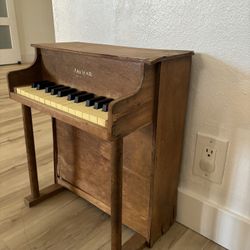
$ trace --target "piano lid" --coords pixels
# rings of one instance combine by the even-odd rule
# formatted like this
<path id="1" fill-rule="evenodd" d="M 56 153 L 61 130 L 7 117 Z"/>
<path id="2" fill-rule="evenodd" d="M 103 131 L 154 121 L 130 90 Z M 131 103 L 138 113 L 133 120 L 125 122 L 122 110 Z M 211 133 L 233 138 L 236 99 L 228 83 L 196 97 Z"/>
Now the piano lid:
<path id="1" fill-rule="evenodd" d="M 139 61 L 143 62 L 147 64 L 153 64 L 162 61 L 167 60 L 178 57 L 189 56 L 195 54 L 191 51 L 171 50 L 151 49 L 119 46 L 100 44 L 85 43 L 79 42 L 69 42 L 65 43 L 52 43 L 36 44 L 32 44 L 33 47 L 50 50 L 71 52 L 74 53 L 82 54 L 100 57 L 105 57 L 112 58 L 120 60 L 135 61 Z"/>

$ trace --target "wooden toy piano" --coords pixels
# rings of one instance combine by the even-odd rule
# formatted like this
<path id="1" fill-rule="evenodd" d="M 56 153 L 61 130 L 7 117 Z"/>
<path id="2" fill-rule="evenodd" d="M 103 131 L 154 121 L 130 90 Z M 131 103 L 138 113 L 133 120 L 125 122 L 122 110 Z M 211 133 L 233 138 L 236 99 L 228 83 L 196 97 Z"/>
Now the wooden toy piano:
<path id="1" fill-rule="evenodd" d="M 187 103 L 191 63 L 193 52 L 185 51 L 142 49 L 105 45 L 74 42 L 70 43 L 42 44 L 35 45 L 37 56 L 33 65 L 27 69 L 10 72 L 8 76 L 10 97 L 22 104 L 24 127 L 31 191 L 31 195 L 25 198 L 26 205 L 33 206 L 57 193 L 64 187 L 77 194 L 107 213 L 111 214 L 112 250 L 125 249 L 142 249 L 145 244 L 151 246 L 171 225 L 174 221 L 176 213 L 177 188 L 181 158 L 185 116 Z M 31 113 L 31 108 L 39 110 L 52 117 L 55 183 L 43 190 L 39 190 Z M 121 247 L 121 227 L 122 223 L 133 229 L 137 233 Z"/>

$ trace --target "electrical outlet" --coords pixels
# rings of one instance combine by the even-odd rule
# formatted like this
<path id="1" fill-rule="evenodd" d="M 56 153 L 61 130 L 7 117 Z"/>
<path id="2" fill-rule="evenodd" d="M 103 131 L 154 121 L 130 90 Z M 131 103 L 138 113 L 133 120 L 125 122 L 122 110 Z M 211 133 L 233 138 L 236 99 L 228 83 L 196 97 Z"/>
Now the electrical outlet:
<path id="1" fill-rule="evenodd" d="M 199 164 L 200 168 L 204 171 L 210 173 L 212 173 L 215 169 L 215 164 L 216 154 L 217 150 L 213 147 L 211 145 L 207 145 L 203 148 L 201 158 Z"/>
<path id="2" fill-rule="evenodd" d="M 228 141 L 217 138 L 199 133 L 198 132 L 197 136 L 195 153 L 193 169 L 193 174 L 201 177 L 216 183 L 221 183 L 223 178 L 224 171 L 227 153 L 228 147 Z"/>

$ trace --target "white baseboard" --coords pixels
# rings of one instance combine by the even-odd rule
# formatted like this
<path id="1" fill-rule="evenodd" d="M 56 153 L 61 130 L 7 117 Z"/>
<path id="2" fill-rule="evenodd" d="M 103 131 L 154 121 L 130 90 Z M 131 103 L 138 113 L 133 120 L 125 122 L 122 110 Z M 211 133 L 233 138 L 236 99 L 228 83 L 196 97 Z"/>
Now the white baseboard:
<path id="1" fill-rule="evenodd" d="M 224 208 L 212 203 L 205 200 L 204 198 L 182 188 L 178 188 L 178 200 L 177 221 L 182 224 L 190 228 L 195 231 L 219 244 L 224 247 L 231 250 L 250 250 L 250 221 L 249 219 L 233 213 L 234 212 L 229 211 Z"/>
<path id="2" fill-rule="evenodd" d="M 22 63 L 32 63 L 34 61 L 35 55 L 36 54 L 21 54 L 21 59 Z"/>

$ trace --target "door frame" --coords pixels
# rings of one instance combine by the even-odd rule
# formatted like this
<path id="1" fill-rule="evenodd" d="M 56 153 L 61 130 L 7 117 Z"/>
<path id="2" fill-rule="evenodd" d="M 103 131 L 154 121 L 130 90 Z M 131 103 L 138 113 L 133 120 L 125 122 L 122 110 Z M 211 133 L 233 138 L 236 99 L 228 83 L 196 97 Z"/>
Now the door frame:
<path id="1" fill-rule="evenodd" d="M 7 17 L 0 17 L 0 26 L 5 25 L 9 26 L 11 39 L 12 48 L 8 49 L 0 49 L 0 65 L 8 64 L 12 64 L 21 62 L 21 58 L 20 51 L 18 35 L 16 20 L 15 10 L 13 0 L 4 0 L 6 1 L 7 13 Z"/>

